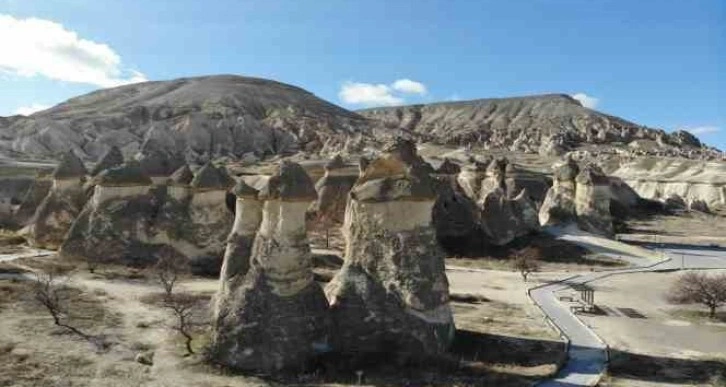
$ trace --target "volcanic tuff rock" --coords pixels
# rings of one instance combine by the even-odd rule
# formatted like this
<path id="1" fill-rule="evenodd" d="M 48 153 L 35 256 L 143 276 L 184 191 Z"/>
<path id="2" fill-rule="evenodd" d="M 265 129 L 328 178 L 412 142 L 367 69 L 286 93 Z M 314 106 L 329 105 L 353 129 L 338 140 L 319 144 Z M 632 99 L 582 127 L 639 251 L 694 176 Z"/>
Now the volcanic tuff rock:
<path id="1" fill-rule="evenodd" d="M 351 192 L 343 229 L 346 240 L 345 262 L 342 268 L 325 289 L 330 303 L 337 348 L 345 354 L 395 353 L 403 357 L 418 358 L 438 354 L 445 350 L 453 336 L 454 325 L 449 303 L 448 283 L 444 270 L 444 255 L 437 244 L 431 221 L 431 213 L 436 194 L 433 183 L 416 152 L 415 146 L 409 142 L 398 142 L 388 149 L 385 155 L 374 160 L 369 164 Z"/>
<path id="2" fill-rule="evenodd" d="M 297 164 L 284 161 L 257 196 L 263 201 L 262 218 L 252 249 L 251 266 L 242 281 L 229 281 L 226 292 L 220 291 L 217 297 L 210 353 L 211 361 L 236 369 L 272 372 L 284 369 L 298 370 L 304 367 L 320 352 L 328 349 L 327 301 L 321 288 L 313 279 L 311 253 L 306 237 L 305 213 L 310 203 L 316 196 L 313 184 L 303 169 Z M 239 215 L 249 221 L 250 232 L 254 226 L 256 215 L 244 212 Z"/>
<path id="3" fill-rule="evenodd" d="M 576 222 L 580 228 L 590 232 L 609 236 L 613 234 L 611 207 L 619 208 L 624 211 L 638 203 L 638 197 L 618 179 L 611 181 L 598 166 L 589 163 L 581 168 L 573 158 L 569 157 L 562 162 L 555 164 L 554 169 L 554 183 L 548 192 L 539 212 L 539 221 L 543 226 Z"/>
<path id="4" fill-rule="evenodd" d="M 317 182 L 315 187 L 318 194 L 318 198 L 311 208 L 315 218 L 326 223 L 333 223 L 342 224 L 344 219 L 345 211 L 348 195 L 358 177 L 358 174 L 352 174 L 346 170 L 346 165 L 340 156 L 336 155 L 325 165 L 325 174 Z"/>
<path id="5" fill-rule="evenodd" d="M 127 157 L 137 153 L 146 142 L 153 141 L 163 150 L 171 154 L 186 154 L 188 161 L 207 161 L 210 157 L 229 156 L 236 158 L 250 152 L 262 154 L 282 153 L 299 149 L 318 151 L 328 139 L 339 137 L 344 143 L 349 134 L 358 132 L 365 121 L 358 115 L 319 99 L 303 89 L 269 80 L 229 75 L 218 75 L 134 84 L 97 91 L 71 99 L 54 107 L 34 114 L 28 117 L 18 116 L 0 120 L 0 153 L 52 158 L 59 152 L 74 150 L 80 157 L 96 160 L 108 149 L 115 144 Z"/>
<path id="6" fill-rule="evenodd" d="M 473 159 L 458 175 L 455 180 L 444 181 L 440 186 L 440 193 L 434 211 L 434 221 L 437 231 L 437 236 L 444 246 L 459 249 L 478 249 L 488 244 L 503 245 L 537 230 L 539 226 L 536 217 L 536 206 L 526 188 L 526 184 L 521 183 L 516 169 L 504 157 L 493 160 L 481 160 Z"/>
<path id="7" fill-rule="evenodd" d="M 148 236 L 153 234 L 154 226 L 152 216 L 155 212 L 155 202 L 151 192 L 152 180 L 143 173 L 137 162 L 132 162 L 103 171 L 98 177 L 92 198 L 87 202 L 83 210 L 75 220 L 60 249 L 60 255 L 67 259 L 80 259 L 98 263 L 135 264 L 153 262 L 156 248 Z"/>
<path id="8" fill-rule="evenodd" d="M 53 181 L 51 189 L 36 210 L 32 222 L 22 231 L 27 237 L 32 246 L 53 249 L 61 245 L 67 232 L 75 219 L 82 210 L 87 198 L 84 191 L 83 184 L 87 172 L 83 164 L 72 151 L 67 151 L 52 174 Z"/>
<path id="9" fill-rule="evenodd" d="M 394 107 L 382 107 L 363 110 L 358 113 L 384 127 L 415 133 L 424 141 L 431 141 L 444 144 L 459 145 L 478 143 L 490 147 L 555 156 L 575 147 L 586 144 L 608 144 L 616 142 L 627 143 L 640 139 L 658 141 L 662 144 L 661 149 L 675 149 L 677 154 L 681 148 L 694 150 L 710 157 L 715 156 L 708 150 L 702 149 L 699 141 L 685 132 L 667 133 L 661 130 L 650 129 L 616 117 L 583 107 L 577 100 L 565 94 L 550 94 L 533 96 L 506 98 L 495 98 Z"/>

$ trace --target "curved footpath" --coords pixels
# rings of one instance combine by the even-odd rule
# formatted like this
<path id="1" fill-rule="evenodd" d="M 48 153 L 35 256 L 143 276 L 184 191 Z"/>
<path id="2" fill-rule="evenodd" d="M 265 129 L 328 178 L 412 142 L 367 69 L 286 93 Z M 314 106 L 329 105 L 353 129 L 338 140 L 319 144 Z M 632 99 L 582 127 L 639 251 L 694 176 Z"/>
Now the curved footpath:
<path id="1" fill-rule="evenodd" d="M 592 272 L 567 278 L 562 280 L 530 288 L 528 294 L 567 341 L 568 361 L 555 378 L 538 383 L 537 386 L 596 386 L 606 370 L 608 360 L 608 348 L 606 343 L 570 311 L 569 307 L 559 302 L 556 293 L 572 286 L 584 284 L 611 276 L 639 272 L 648 272 L 687 269 L 726 269 L 726 249 L 679 248 L 672 245 L 659 252 L 630 245 L 589 234 L 572 228 L 553 228 L 546 231 L 557 237 L 585 247 L 592 251 L 627 261 L 633 265 L 626 269 Z"/>

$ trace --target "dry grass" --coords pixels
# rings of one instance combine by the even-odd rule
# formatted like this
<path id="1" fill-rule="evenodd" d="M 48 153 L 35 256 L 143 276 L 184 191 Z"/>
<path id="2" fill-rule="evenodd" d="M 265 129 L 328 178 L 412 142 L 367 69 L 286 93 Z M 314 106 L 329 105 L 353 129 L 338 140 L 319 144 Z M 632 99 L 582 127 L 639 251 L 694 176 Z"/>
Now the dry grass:
<path id="1" fill-rule="evenodd" d="M 684 359 L 653 356 L 619 351 L 611 351 L 611 361 L 606 379 L 601 384 L 605 386 L 622 386 L 659 385 L 663 384 L 678 385 L 726 386 L 726 359 L 712 359 L 708 358 L 698 359 Z"/>

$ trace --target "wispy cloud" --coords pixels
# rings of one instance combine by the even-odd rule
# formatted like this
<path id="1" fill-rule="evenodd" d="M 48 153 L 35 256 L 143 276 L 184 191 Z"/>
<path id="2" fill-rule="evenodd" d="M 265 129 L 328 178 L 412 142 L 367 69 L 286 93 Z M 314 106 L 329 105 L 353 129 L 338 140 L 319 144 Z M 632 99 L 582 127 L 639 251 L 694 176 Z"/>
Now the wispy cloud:
<path id="1" fill-rule="evenodd" d="M 681 130 L 684 130 L 689 132 L 692 134 L 697 135 L 701 135 L 715 133 L 720 132 L 721 128 L 714 126 L 696 126 L 694 127 L 689 127 L 681 128 Z"/>
<path id="2" fill-rule="evenodd" d="M 400 79 L 388 84 L 377 84 L 347 81 L 349 82 L 344 82 L 339 92 L 339 97 L 344 103 L 369 107 L 376 106 L 387 106 L 400 105 L 405 103 L 405 99 L 404 94 L 411 94 L 424 95 L 428 92 L 426 86 L 422 83 L 408 79 Z"/>
<path id="3" fill-rule="evenodd" d="M 573 97 L 573 98 L 579 101 L 582 105 L 583 106 L 590 109 L 595 109 L 599 103 L 599 99 L 592 96 L 590 96 L 584 93 L 577 93 L 571 96 Z"/>
<path id="4" fill-rule="evenodd" d="M 29 77 L 40 76 L 55 80 L 107 87 L 146 81 L 146 77 L 140 72 L 122 67 L 120 56 L 108 45 L 79 37 L 77 33 L 67 29 L 61 24 L 48 20 L 35 18 L 21 19 L 0 13 L 0 71 L 18 76 Z"/>
<path id="5" fill-rule="evenodd" d="M 23 115 L 27 116 L 39 111 L 41 111 L 49 108 L 52 106 L 41 104 L 32 104 L 30 105 L 17 108 L 13 113 L 13 114 L 18 115 Z"/>

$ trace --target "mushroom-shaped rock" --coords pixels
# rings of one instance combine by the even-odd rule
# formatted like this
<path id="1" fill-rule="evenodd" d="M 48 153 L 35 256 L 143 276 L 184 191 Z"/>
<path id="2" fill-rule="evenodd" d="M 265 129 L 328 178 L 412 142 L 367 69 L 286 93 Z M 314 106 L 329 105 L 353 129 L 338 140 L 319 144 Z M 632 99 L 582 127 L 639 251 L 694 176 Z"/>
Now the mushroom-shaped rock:
<path id="1" fill-rule="evenodd" d="M 224 169 L 215 167 L 212 163 L 207 163 L 199 170 L 190 183 L 190 186 L 196 190 L 194 191 L 220 190 L 226 190 L 231 187 L 233 182 Z"/>
<path id="2" fill-rule="evenodd" d="M 146 175 L 150 177 L 155 184 L 162 184 L 166 183 L 172 173 L 183 164 L 183 161 L 177 157 L 168 155 L 166 152 L 149 150 L 148 151 L 137 154 L 137 160 L 139 161 L 141 168 Z"/>
<path id="3" fill-rule="evenodd" d="M 454 327 L 449 301 L 448 284 L 444 269 L 444 254 L 437 244 L 432 220 L 435 192 L 432 181 L 425 169 L 420 166 L 416 152 L 405 152 L 395 149 L 371 162 L 352 190 L 343 228 L 347 243 L 344 265 L 325 289 L 330 302 L 338 349 L 347 354 L 356 355 L 395 351 L 400 356 L 426 357 L 445 351 L 453 335 Z"/>
<path id="4" fill-rule="evenodd" d="M 150 191 L 153 181 L 143 173 L 137 162 L 130 162 L 123 165 L 107 169 L 98 176 L 92 199 L 87 202 L 83 210 L 73 223 L 60 249 L 60 255 L 65 258 L 82 259 L 91 262 L 112 262 L 116 264 L 148 264 L 154 261 L 156 246 L 148 240 L 151 224 L 148 220 L 155 211 L 155 204 Z"/>
<path id="5" fill-rule="evenodd" d="M 575 179 L 579 171 L 579 167 L 575 161 L 571 158 L 567 158 L 565 161 L 554 165 L 554 174 L 553 186 L 548 190 L 544 200 L 540 208 L 539 218 L 541 226 L 572 222 L 576 219 L 575 200 Z"/>
<path id="6" fill-rule="evenodd" d="M 124 163 L 124 158 L 122 153 L 118 147 L 114 146 L 108 149 L 91 171 L 90 175 L 95 176 L 107 169 L 121 165 Z"/>
<path id="7" fill-rule="evenodd" d="M 170 177 L 169 184 L 167 190 L 169 198 L 175 201 L 183 201 L 189 198 L 192 192 L 190 185 L 194 177 L 194 175 L 187 163 L 178 168 Z"/>
<path id="8" fill-rule="evenodd" d="M 466 196 L 475 201 L 479 199 L 483 180 L 486 176 L 486 171 L 488 166 L 491 161 L 490 159 L 484 159 L 482 160 L 471 157 L 469 161 L 457 176 L 457 181 Z"/>
<path id="9" fill-rule="evenodd" d="M 235 369 L 268 372 L 283 370 L 300 370 L 318 354 L 328 348 L 327 300 L 321 288 L 313 279 L 311 253 L 306 237 L 305 213 L 309 204 L 316 196 L 312 182 L 300 165 L 283 161 L 259 192 L 258 199 L 262 201 L 262 219 L 257 231 L 251 254 L 250 269 L 241 281 L 228 281 L 226 291 L 219 294 L 213 322 L 212 342 L 210 352 L 212 361 Z M 251 230 L 255 222 L 251 217 L 247 219 Z"/>
<path id="10" fill-rule="evenodd" d="M 60 245 L 74 220 L 82 210 L 87 198 L 83 189 L 83 180 L 87 172 L 82 161 L 70 150 L 63 155 L 60 162 L 52 174 L 53 180 L 52 186 L 48 194 L 37 208 L 29 225 L 22 231 L 28 238 L 30 244 L 34 246 L 54 249 Z"/>
<path id="11" fill-rule="evenodd" d="M 575 205 L 575 209 L 577 217 L 577 222 L 580 228 L 586 231 L 609 236 L 613 234 L 613 230 L 612 217 L 610 211 L 610 202 L 611 198 L 610 189 L 610 182 L 608 178 L 599 168 L 591 164 L 582 168 L 576 178 Z"/>
<path id="12" fill-rule="evenodd" d="M 348 195 L 353 185 L 358 177 L 358 173 L 352 173 L 347 169 L 345 164 L 340 156 L 336 155 L 325 165 L 325 174 L 316 182 L 315 188 L 319 197 L 311 207 L 311 210 L 315 217 L 317 222 L 322 222 L 324 227 L 328 227 L 332 224 L 342 224 L 344 217 Z"/>

